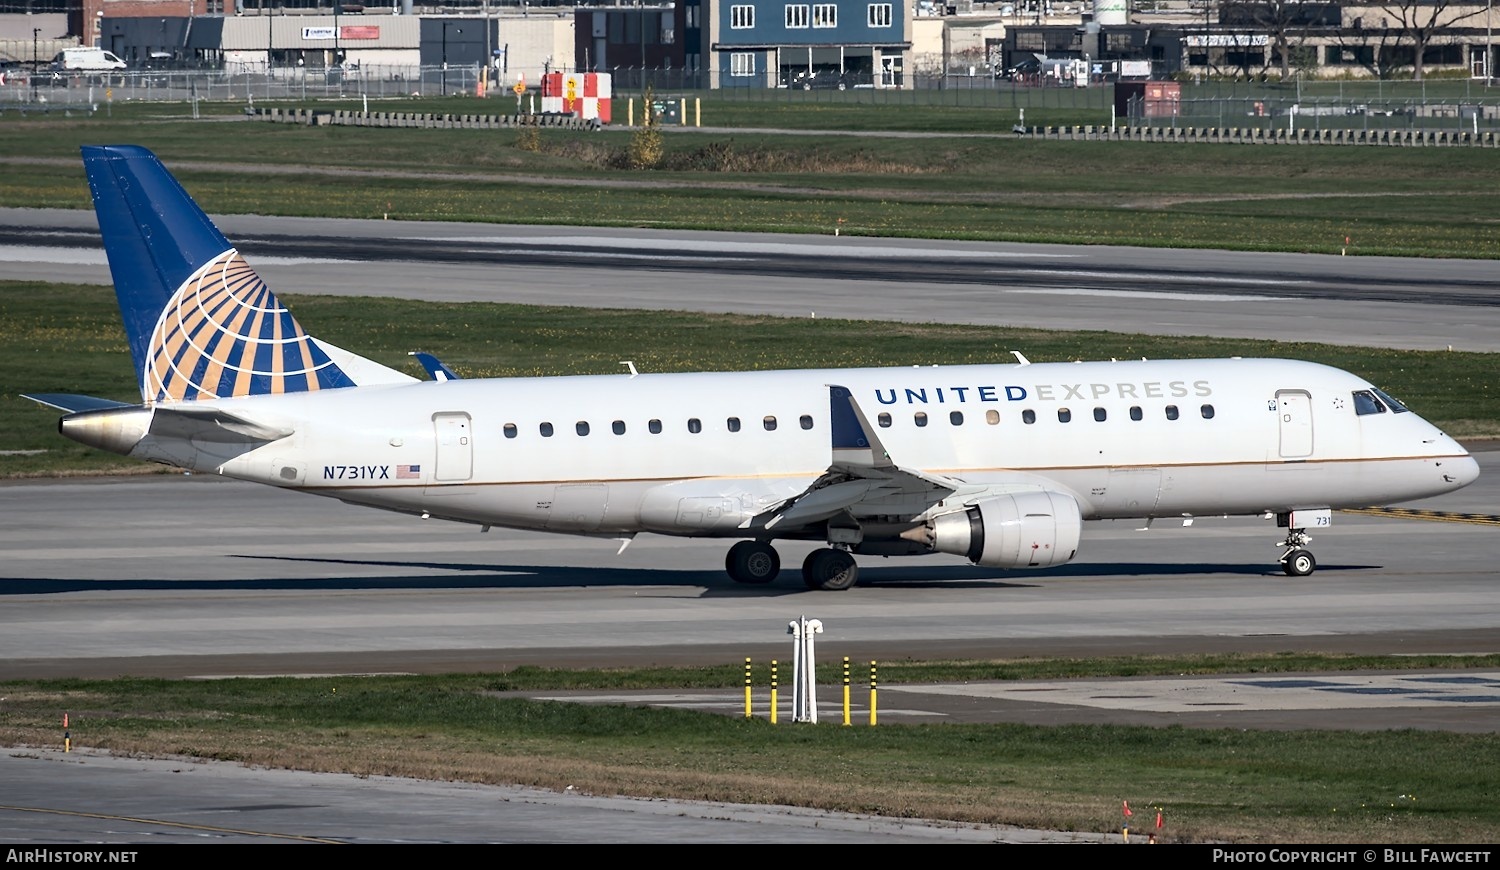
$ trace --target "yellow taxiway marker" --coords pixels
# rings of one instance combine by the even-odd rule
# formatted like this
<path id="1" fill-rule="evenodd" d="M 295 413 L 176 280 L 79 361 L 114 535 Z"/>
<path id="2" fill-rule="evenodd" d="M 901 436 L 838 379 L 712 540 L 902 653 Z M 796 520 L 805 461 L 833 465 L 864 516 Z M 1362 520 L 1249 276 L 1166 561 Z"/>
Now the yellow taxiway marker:
<path id="1" fill-rule="evenodd" d="M 1382 507 L 1358 509 L 1342 509 L 1342 513 L 1358 514 L 1399 518 L 1500 526 L 1500 515 Z"/>

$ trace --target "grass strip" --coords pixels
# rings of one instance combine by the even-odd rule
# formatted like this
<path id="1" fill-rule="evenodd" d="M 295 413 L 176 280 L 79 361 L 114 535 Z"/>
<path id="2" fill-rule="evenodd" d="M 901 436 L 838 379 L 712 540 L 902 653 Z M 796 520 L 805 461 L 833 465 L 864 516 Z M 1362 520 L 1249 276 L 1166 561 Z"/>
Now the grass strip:
<path id="1" fill-rule="evenodd" d="M 1163 842 L 1487 843 L 1500 836 L 1500 798 L 1489 775 L 1500 761 L 1500 745 L 1489 735 L 1426 732 L 1258 731 L 1082 725 L 1059 726 L 925 724 L 851 728 L 835 724 L 795 725 L 680 710 L 570 704 L 521 698 L 515 691 L 578 688 L 735 688 L 744 678 L 740 663 L 702 669 L 580 672 L 527 668 L 501 674 L 183 681 L 139 678 L 0 683 L 6 702 L 0 744 L 55 745 L 62 711 L 68 711 L 75 746 L 125 753 L 167 754 L 297 769 L 574 789 L 600 794 L 797 805 L 840 811 L 1070 831 L 1117 832 L 1121 801 L 1163 810 Z M 1260 673 L 1329 668 L 1497 667 L 1500 657 L 1359 658 L 1289 655 L 1056 661 L 897 663 L 882 665 L 882 687 L 937 680 L 1197 673 Z"/>

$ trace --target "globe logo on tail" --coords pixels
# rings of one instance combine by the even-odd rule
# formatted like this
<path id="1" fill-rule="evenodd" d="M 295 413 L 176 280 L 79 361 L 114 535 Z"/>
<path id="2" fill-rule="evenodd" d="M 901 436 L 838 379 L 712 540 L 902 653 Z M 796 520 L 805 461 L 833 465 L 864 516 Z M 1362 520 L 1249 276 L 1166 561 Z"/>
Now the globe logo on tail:
<path id="1" fill-rule="evenodd" d="M 351 380 L 334 364 L 235 249 L 229 249 L 208 262 L 184 282 L 164 308 L 153 333 L 141 391 L 147 402 L 168 402 L 298 392 L 353 385 Z"/>

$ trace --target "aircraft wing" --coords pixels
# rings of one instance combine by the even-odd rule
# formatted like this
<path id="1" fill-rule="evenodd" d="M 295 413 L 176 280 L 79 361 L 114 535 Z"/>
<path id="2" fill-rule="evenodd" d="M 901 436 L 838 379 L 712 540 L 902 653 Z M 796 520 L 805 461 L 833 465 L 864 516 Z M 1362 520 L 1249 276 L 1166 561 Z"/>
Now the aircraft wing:
<path id="1" fill-rule="evenodd" d="M 898 466 L 889 455 L 849 390 L 843 386 L 829 385 L 832 459 L 829 469 L 800 494 L 751 520 L 750 524 L 762 523 L 767 529 L 780 525 L 800 525 L 827 519 L 843 513 L 916 516 L 965 486 L 961 481 Z"/>

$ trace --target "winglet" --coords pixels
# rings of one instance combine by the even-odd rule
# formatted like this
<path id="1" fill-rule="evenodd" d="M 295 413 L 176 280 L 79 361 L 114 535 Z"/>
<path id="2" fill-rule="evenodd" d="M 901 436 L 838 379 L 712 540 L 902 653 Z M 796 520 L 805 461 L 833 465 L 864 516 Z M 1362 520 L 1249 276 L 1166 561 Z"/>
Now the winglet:
<path id="1" fill-rule="evenodd" d="M 832 436 L 833 465 L 863 468 L 894 468 L 894 464 L 848 388 L 837 385 L 829 385 L 830 397 L 830 416 Z"/>
<path id="2" fill-rule="evenodd" d="M 426 352 L 414 351 L 408 354 L 414 357 L 435 382 L 444 382 L 458 380 L 459 376 L 453 372 L 434 355 Z"/>

